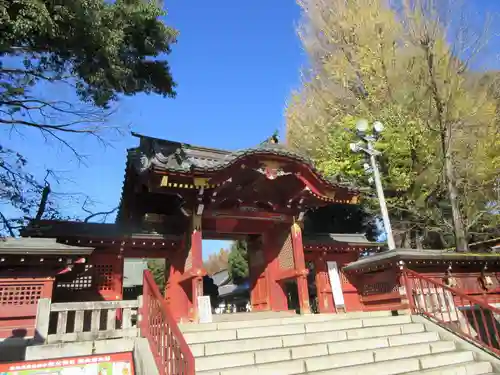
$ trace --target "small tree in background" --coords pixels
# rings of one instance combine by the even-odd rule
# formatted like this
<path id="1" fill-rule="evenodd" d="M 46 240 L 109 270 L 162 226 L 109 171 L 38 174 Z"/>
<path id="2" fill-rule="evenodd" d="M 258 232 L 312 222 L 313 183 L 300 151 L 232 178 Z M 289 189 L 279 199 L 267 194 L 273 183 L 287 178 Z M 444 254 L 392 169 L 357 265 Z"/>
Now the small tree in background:
<path id="1" fill-rule="evenodd" d="M 153 260 L 149 260 L 147 264 L 150 271 L 153 276 L 153 277 L 161 292 L 163 293 L 165 288 L 165 260 L 163 259 L 155 259 Z"/>
<path id="2" fill-rule="evenodd" d="M 212 275 L 223 270 L 228 269 L 228 261 L 230 250 L 221 248 L 219 252 L 214 254 L 209 255 L 208 259 L 204 263 L 204 267 L 208 274 Z"/>
<path id="3" fill-rule="evenodd" d="M 249 270 L 247 249 L 247 245 L 245 241 L 241 240 L 237 240 L 232 244 L 228 260 L 228 267 L 229 275 L 235 284 L 239 284 L 249 277 Z"/>
<path id="4" fill-rule="evenodd" d="M 165 285 L 165 271 L 166 265 L 164 259 L 156 259 L 148 261 L 148 268 L 152 274 L 155 281 L 162 294 L 164 293 Z M 213 307 L 217 303 L 218 295 L 218 287 L 214 284 L 213 279 L 207 275 L 203 277 L 203 287 L 204 295 L 210 296 L 211 303 Z"/>

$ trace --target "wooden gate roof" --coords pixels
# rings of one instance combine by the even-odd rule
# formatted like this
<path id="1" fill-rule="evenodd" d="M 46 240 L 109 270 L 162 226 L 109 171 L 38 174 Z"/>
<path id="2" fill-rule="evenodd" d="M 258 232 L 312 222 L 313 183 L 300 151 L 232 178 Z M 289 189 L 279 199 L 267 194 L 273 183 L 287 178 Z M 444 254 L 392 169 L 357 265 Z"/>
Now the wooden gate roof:
<path id="1" fill-rule="evenodd" d="M 340 176 L 333 178 L 327 178 L 316 168 L 314 162 L 306 156 L 286 148 L 284 144 L 269 142 L 264 142 L 256 147 L 233 151 L 202 147 L 184 143 L 160 139 L 135 133 L 131 134 L 140 139 L 140 147 L 128 149 L 128 158 L 139 171 L 154 170 L 185 173 L 202 172 L 206 173 L 220 171 L 245 160 L 250 157 L 277 157 L 301 164 L 308 169 L 323 183 L 332 188 L 344 188 L 355 193 L 360 191 L 353 185 L 342 180 Z"/>

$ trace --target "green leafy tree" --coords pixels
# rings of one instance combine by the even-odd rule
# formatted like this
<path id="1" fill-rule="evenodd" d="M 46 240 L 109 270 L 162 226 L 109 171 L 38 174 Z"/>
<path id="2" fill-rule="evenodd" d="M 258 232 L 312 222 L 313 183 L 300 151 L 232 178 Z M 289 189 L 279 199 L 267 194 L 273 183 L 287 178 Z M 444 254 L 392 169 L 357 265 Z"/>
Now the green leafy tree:
<path id="1" fill-rule="evenodd" d="M 38 83 L 72 82 L 79 97 L 100 107 L 106 107 L 121 94 L 132 95 L 141 92 L 173 96 L 174 83 L 166 60 L 157 56 L 170 53 L 170 44 L 174 42 L 177 32 L 163 23 L 160 18 L 166 14 L 157 2 L 140 0 L 119 0 L 112 2 L 101 0 L 78 0 L 61 3 L 50 1 L 26 0 L 16 0 L 0 3 L 0 22 L 2 26 L 0 37 L 0 50 L 3 59 L 0 69 L 2 84 L 1 102 L 7 112 L 20 117 L 2 116 L 0 123 L 38 127 L 43 129 L 40 124 L 21 118 L 22 114 L 34 107 L 34 111 L 41 110 L 35 106 L 40 105 L 31 89 Z M 69 129 L 61 125 L 48 125 L 45 129 L 60 130 Z M 18 64 L 11 60 L 5 57 L 16 57 Z"/>
<path id="2" fill-rule="evenodd" d="M 79 0 L 60 2 L 37 0 L 0 1 L 0 124 L 6 130 L 14 128 L 18 134 L 22 129 L 39 131 L 44 137 L 55 141 L 68 148 L 81 161 L 81 156 L 71 143 L 75 135 L 92 135 L 105 142 L 104 131 L 117 128 L 108 123 L 112 105 L 121 95 L 128 96 L 140 93 L 152 93 L 170 97 L 175 96 L 174 83 L 166 58 L 170 51 L 170 45 L 176 41 L 177 31 L 165 25 L 162 19 L 166 14 L 159 2 L 139 0 Z M 19 212 L 18 216 L 7 215 L 0 212 L 0 233 L 15 234 L 18 225 L 38 212 L 33 202 L 51 182 L 57 181 L 53 174 L 49 174 L 44 181 L 38 181 L 26 169 L 26 159 L 4 144 L 0 149 L 0 207 L 10 207 L 9 212 Z M 65 89 L 72 90 L 78 99 L 72 101 L 61 97 Z M 50 197 L 45 207 L 53 208 Z M 53 211 L 49 210 L 43 216 L 52 215 Z"/>
<path id="3" fill-rule="evenodd" d="M 247 249 L 247 245 L 245 241 L 241 240 L 238 240 L 232 243 L 228 260 L 229 274 L 231 278 L 235 284 L 240 284 L 248 278 L 249 274 L 249 269 Z"/>
<path id="4" fill-rule="evenodd" d="M 307 212 L 304 219 L 304 234 L 325 233 L 366 233 L 368 237 L 373 239 L 377 236 L 377 231 L 374 218 L 362 205 L 339 204 L 335 204 L 313 210 Z"/>
<path id="5" fill-rule="evenodd" d="M 214 254 L 210 254 L 208 258 L 204 263 L 204 267 L 208 274 L 212 275 L 222 270 L 226 270 L 228 268 L 228 264 L 229 250 L 221 248 L 219 252 Z"/>
<path id="6" fill-rule="evenodd" d="M 165 285 L 165 260 L 159 259 L 153 259 L 155 260 L 150 260 L 147 262 L 148 268 L 152 275 L 161 293 L 164 293 Z"/>
<path id="7" fill-rule="evenodd" d="M 152 274 L 156 283 L 162 294 L 164 293 L 165 285 L 165 279 L 166 265 L 165 260 L 160 259 L 148 260 L 148 268 Z M 218 288 L 215 284 L 212 278 L 208 275 L 203 277 L 203 287 L 204 295 L 210 296 L 212 306 L 216 305 L 218 297 Z"/>
<path id="8" fill-rule="evenodd" d="M 446 25 L 441 17 L 446 1 L 437 3 L 430 0 L 405 1 L 400 8 L 389 7 L 383 0 L 305 0 L 300 3 L 304 10 L 304 19 L 300 34 L 311 63 L 300 92 L 294 93 L 287 109 L 287 140 L 289 145 L 309 154 L 326 175 L 341 176 L 359 185 L 369 187 L 361 155 L 349 153 L 349 143 L 355 141 L 352 133 L 359 118 L 383 121 L 386 130 L 376 146 L 383 152 L 379 161 L 384 180 L 390 213 L 399 246 L 439 248 L 456 245 L 458 250 L 466 250 L 472 233 L 490 233 L 489 229 L 498 228 L 499 217 L 491 207 L 498 207 L 498 160 L 500 140 L 498 130 L 498 96 L 494 95 L 494 80 L 476 78 L 469 70 L 469 61 L 461 61 L 458 56 L 468 55 L 467 24 L 455 27 L 463 44 L 450 44 L 446 36 Z M 373 213 L 378 212 L 378 202 L 374 199 L 367 199 L 364 206 Z M 367 198 L 375 198 L 372 192 Z"/>

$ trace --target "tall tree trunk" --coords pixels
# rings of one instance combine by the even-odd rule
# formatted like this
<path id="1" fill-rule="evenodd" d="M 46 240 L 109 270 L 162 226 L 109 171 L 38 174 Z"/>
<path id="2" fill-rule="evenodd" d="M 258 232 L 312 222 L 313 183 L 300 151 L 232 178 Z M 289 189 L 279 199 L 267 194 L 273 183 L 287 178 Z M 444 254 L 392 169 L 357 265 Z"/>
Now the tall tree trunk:
<path id="1" fill-rule="evenodd" d="M 450 151 L 446 152 L 444 169 L 447 185 L 447 187 L 452 213 L 453 224 L 455 237 L 456 249 L 459 252 L 466 252 L 468 249 L 468 244 L 466 239 L 465 228 L 463 224 L 462 217 L 460 210 L 459 201 L 459 193 L 455 183 L 455 177 L 453 171 L 453 164 L 451 158 Z"/>
<path id="2" fill-rule="evenodd" d="M 434 55 L 430 47 L 432 38 L 428 38 L 424 38 L 421 43 L 425 53 L 426 58 L 432 96 L 436 107 L 437 115 L 443 159 L 443 168 L 444 178 L 452 211 L 452 215 L 456 248 L 458 252 L 463 252 L 468 250 L 468 245 L 466 240 L 465 229 L 462 219 L 459 203 L 459 193 L 456 185 L 456 181 L 453 169 L 453 163 L 451 151 L 452 135 L 452 124 L 447 121 L 446 116 L 445 100 L 442 97 L 438 88 L 437 80 L 434 69 Z"/>

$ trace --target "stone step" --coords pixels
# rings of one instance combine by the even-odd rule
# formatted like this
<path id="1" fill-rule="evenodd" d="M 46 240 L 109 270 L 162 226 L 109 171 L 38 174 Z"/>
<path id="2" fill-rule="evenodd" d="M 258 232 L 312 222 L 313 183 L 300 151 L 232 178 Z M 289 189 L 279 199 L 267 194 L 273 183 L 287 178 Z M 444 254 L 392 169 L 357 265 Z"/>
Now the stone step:
<path id="1" fill-rule="evenodd" d="M 376 345 L 379 347 L 394 346 L 435 341 L 439 341 L 439 335 L 435 332 L 424 332 L 424 326 L 416 323 L 408 326 L 391 326 L 388 332 L 377 327 L 364 329 L 369 331 L 364 333 L 362 339 L 348 339 L 348 337 L 355 337 L 355 331 L 332 331 L 295 335 L 230 341 L 199 344 L 190 345 L 193 354 L 196 358 L 205 356 L 209 356 L 260 350 L 269 350 L 286 348 L 290 348 L 296 353 L 311 353 L 316 351 L 320 353 L 326 350 L 334 350 L 334 348 L 345 349 L 349 352 L 349 348 L 358 347 L 358 345 Z M 304 351 L 296 349 L 302 347 Z M 402 334 L 403 331 L 408 334 Z"/>
<path id="2" fill-rule="evenodd" d="M 179 326 L 182 332 L 196 332 L 235 329 L 253 327 L 263 327 L 277 325 L 284 325 L 302 323 L 324 322 L 327 321 L 357 319 L 362 318 L 389 317 L 394 315 L 389 311 L 375 311 L 373 312 L 357 312 L 338 314 L 325 314 L 293 315 L 259 319 L 255 318 L 251 319 L 232 321 L 197 324 L 190 323 L 180 324 Z M 407 311 L 401 311 L 399 315 L 407 315 Z"/>
<path id="3" fill-rule="evenodd" d="M 411 373 L 420 374 L 425 373 L 425 370 L 432 368 L 435 374 L 441 374 L 439 367 L 443 361 L 448 361 L 448 365 L 461 365 L 473 362 L 474 358 L 473 353 L 466 351 L 462 352 L 454 351 L 453 352 L 432 354 L 418 357 L 397 359 L 378 363 L 371 363 L 362 365 L 312 372 L 307 372 L 307 374 L 314 375 L 366 375 L 370 374 L 385 375 L 397 375 Z"/>
<path id="4" fill-rule="evenodd" d="M 365 330 L 365 328 L 377 328 L 387 332 L 391 331 L 391 326 L 399 326 L 405 324 L 409 326 L 413 325 L 410 315 L 403 315 L 391 317 L 377 317 L 361 319 L 345 319 L 329 321 L 324 321 L 308 323 L 299 323 L 280 325 L 221 330 L 216 332 L 211 331 L 189 332 L 183 333 L 188 344 L 194 344 L 256 338 L 285 336 L 319 332 L 350 330 L 350 338 L 362 338 L 366 335 L 373 335 L 370 331 Z M 404 333 L 401 328 L 394 327 L 392 331 L 396 331 Z"/>
<path id="5" fill-rule="evenodd" d="M 224 314 L 213 314 L 213 322 L 228 322 L 244 320 L 252 320 L 272 318 L 289 317 L 298 315 L 293 309 L 289 311 L 279 311 L 281 312 L 270 311 L 243 312 Z"/>
<path id="6" fill-rule="evenodd" d="M 401 335 L 397 337 L 380 337 L 376 338 L 344 341 L 340 342 L 317 344 L 302 346 L 283 347 L 265 350 L 256 348 L 252 351 L 244 351 L 234 350 L 229 353 L 218 355 L 209 355 L 196 358 L 196 366 L 197 370 L 219 369 L 223 368 L 266 363 L 280 361 L 311 358 L 345 353 L 358 352 L 393 347 L 399 347 L 418 344 L 427 345 L 438 347 L 454 348 L 454 343 L 439 341 L 439 336 L 433 332 L 425 332 L 420 334 L 408 335 Z"/>
<path id="7" fill-rule="evenodd" d="M 237 353 L 225 355 L 224 363 L 221 357 L 218 362 L 202 362 L 199 358 L 196 362 L 196 374 L 209 375 L 234 375 L 254 373 L 274 375 L 286 375 L 331 371 L 345 371 L 349 374 L 361 365 L 377 366 L 383 369 L 383 364 L 389 366 L 401 359 L 413 359 L 412 367 L 399 367 L 399 372 L 416 370 L 421 366 L 425 369 L 426 364 L 430 366 L 434 363 L 427 362 L 426 355 L 440 353 L 461 355 L 461 352 L 454 352 L 455 346 L 454 342 L 438 341 L 439 342 L 424 343 L 367 350 L 299 359 L 281 360 L 276 357 L 268 357 L 263 350 L 260 358 L 252 353 Z M 368 369 L 366 373 L 383 374 L 379 372 Z M 467 361 L 473 360 L 472 353 Z M 398 372 L 389 372 L 386 374 L 397 374 Z M 221 370 L 221 365 L 227 368 Z M 256 363 L 259 359 L 264 362 Z M 424 356 L 420 360 L 418 356 Z"/>
<path id="8" fill-rule="evenodd" d="M 405 373 L 404 375 L 465 375 L 488 375 L 493 374 L 493 369 L 491 363 L 487 362 L 469 362 L 456 365 L 445 366 L 436 368 L 431 370 L 410 372 L 411 373 Z"/>

